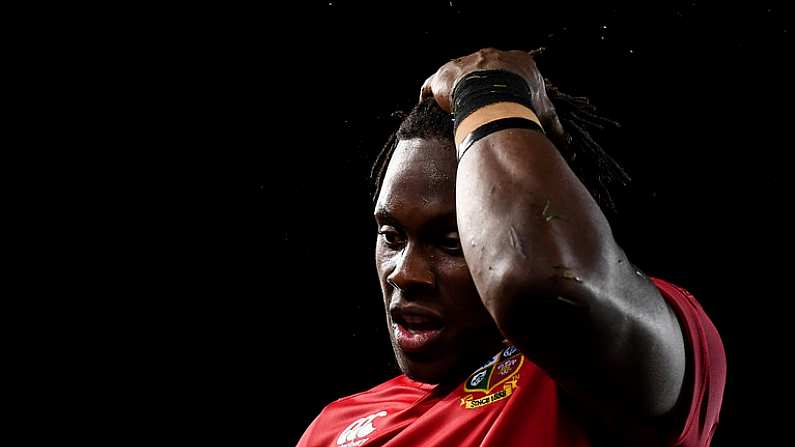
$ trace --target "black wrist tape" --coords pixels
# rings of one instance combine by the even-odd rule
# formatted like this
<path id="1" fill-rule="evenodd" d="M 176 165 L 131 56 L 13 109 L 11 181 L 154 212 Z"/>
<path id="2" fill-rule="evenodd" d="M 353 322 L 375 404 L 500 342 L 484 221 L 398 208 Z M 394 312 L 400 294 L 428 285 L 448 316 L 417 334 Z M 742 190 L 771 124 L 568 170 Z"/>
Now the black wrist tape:
<path id="1" fill-rule="evenodd" d="M 521 104 L 534 111 L 531 102 L 531 94 L 528 84 L 520 75 L 504 70 L 487 70 L 485 71 L 476 71 L 468 74 L 457 83 L 452 94 L 454 121 L 454 133 L 462 121 L 473 112 L 487 105 L 500 102 L 512 102 Z"/>

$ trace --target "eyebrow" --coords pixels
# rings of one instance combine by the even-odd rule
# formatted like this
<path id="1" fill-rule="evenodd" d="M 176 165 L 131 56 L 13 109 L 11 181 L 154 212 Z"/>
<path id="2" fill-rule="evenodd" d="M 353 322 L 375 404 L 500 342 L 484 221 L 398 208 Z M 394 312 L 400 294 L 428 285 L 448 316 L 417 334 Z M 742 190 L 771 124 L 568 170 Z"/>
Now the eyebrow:
<path id="1" fill-rule="evenodd" d="M 394 217 L 394 216 L 388 209 L 384 208 L 379 208 L 374 214 L 374 218 L 382 222 L 399 223 L 398 219 Z"/>
<path id="2" fill-rule="evenodd" d="M 457 228 L 457 224 L 455 212 L 451 212 L 447 213 L 438 214 L 423 223 L 422 228 L 429 228 L 438 227 L 444 225 L 451 225 Z M 397 218 L 386 208 L 379 208 L 374 214 L 375 219 L 382 223 L 393 224 L 399 226 L 403 226 L 398 218 Z"/>

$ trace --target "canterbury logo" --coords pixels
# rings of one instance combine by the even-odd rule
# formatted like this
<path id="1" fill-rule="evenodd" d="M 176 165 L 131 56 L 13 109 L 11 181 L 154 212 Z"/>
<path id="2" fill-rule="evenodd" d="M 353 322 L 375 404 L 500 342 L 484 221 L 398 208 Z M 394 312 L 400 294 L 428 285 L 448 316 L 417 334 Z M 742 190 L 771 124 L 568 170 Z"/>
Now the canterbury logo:
<path id="1" fill-rule="evenodd" d="M 357 420 L 352 423 L 344 430 L 340 434 L 337 440 L 337 445 L 343 447 L 357 447 L 362 445 L 369 439 L 368 436 L 375 431 L 375 428 L 372 421 L 378 417 L 383 417 L 387 415 L 387 411 L 381 411 L 379 412 Z"/>

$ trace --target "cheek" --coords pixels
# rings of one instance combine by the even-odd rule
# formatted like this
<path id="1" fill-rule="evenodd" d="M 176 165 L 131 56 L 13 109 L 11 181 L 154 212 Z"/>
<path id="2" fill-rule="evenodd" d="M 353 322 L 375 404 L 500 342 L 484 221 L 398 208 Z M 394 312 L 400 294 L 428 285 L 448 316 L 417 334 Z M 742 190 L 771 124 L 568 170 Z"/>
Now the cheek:
<path id="1" fill-rule="evenodd" d="M 377 239 L 375 249 L 375 259 L 376 267 L 380 273 L 383 267 L 385 258 L 385 254 L 383 249 L 379 241 Z"/>
<path id="2" fill-rule="evenodd" d="M 394 267 L 394 253 L 387 249 L 386 250 L 380 242 L 380 238 L 376 241 L 375 256 L 375 265 L 382 287 L 386 285 L 386 278 L 391 272 Z"/>
<path id="3" fill-rule="evenodd" d="M 469 308 L 480 304 L 480 299 L 468 268 L 465 262 L 456 259 L 446 262 L 440 264 L 439 273 L 443 280 L 452 297 L 459 306 L 465 307 Z"/>
<path id="4" fill-rule="evenodd" d="M 447 271 L 447 293 L 445 293 L 450 301 L 450 307 L 454 310 L 455 318 L 463 329 L 480 331 L 483 328 L 490 328 L 494 326 L 494 321 L 482 301 L 468 269 L 465 264 L 462 268 L 456 268 Z"/>

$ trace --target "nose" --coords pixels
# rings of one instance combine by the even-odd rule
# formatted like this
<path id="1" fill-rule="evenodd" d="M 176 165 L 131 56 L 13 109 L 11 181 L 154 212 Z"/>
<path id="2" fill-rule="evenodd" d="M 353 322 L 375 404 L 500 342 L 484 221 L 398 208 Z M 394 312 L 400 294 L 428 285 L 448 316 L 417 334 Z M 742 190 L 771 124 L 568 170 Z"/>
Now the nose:
<path id="1" fill-rule="evenodd" d="M 394 270 L 386 278 L 387 283 L 400 290 L 406 293 L 418 288 L 431 288 L 435 287 L 435 276 L 431 268 L 431 263 L 429 258 L 419 249 L 410 243 L 398 256 Z"/>

